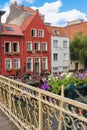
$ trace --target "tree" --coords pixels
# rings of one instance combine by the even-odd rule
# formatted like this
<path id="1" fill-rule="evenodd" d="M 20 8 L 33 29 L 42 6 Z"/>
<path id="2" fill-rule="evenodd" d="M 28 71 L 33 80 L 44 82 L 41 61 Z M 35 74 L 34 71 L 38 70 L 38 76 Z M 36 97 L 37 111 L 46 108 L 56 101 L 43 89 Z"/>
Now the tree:
<path id="1" fill-rule="evenodd" d="M 73 40 L 70 44 L 70 50 L 71 56 L 71 60 L 79 60 L 81 64 L 82 63 L 86 68 L 87 64 L 87 35 L 83 35 L 82 32 L 77 32 L 79 33 L 76 33 Z"/>

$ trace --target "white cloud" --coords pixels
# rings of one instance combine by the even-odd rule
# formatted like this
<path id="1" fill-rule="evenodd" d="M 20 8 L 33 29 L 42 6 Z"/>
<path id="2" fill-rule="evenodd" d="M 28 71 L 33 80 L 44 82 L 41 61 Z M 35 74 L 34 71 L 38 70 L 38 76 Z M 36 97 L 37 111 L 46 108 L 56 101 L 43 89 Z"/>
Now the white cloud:
<path id="1" fill-rule="evenodd" d="M 74 9 L 69 11 L 63 12 L 59 12 L 61 7 L 63 6 L 61 1 L 60 0 L 56 0 L 58 1 L 50 3 L 45 3 L 43 6 L 38 8 L 40 13 L 44 14 L 45 16 L 45 22 L 48 22 L 52 24 L 53 25 L 63 26 L 67 24 L 69 20 L 70 21 L 77 20 L 78 19 L 82 19 L 87 20 L 86 16 L 87 16 L 86 14 L 81 12 L 78 10 Z M 32 7 L 32 8 L 36 9 L 36 7 Z"/>
<path id="2" fill-rule="evenodd" d="M 70 21 L 76 20 L 78 19 L 82 19 L 87 20 L 87 16 L 86 14 L 81 12 L 78 10 L 74 9 L 69 11 L 61 12 L 60 11 L 60 7 L 61 9 L 63 5 L 62 4 L 61 0 L 57 0 L 54 2 L 49 3 L 47 2 L 42 6 L 38 8 L 40 13 L 44 15 L 45 17 L 45 22 L 48 22 L 52 24 L 53 25 L 63 26 L 67 24 L 69 20 Z M 6 17 L 9 15 L 9 6 L 16 0 L 9 0 L 9 2 L 4 5 L 3 10 L 6 10 L 6 14 L 4 16 L 3 14 L 2 21 L 3 22 L 5 22 Z M 24 2 L 31 3 L 35 1 L 33 0 L 24 0 L 26 1 L 22 0 L 17 0 L 17 3 L 20 4 L 24 4 Z M 36 7 L 32 7 L 30 8 L 37 9 L 37 7 Z"/>
<path id="3" fill-rule="evenodd" d="M 58 12 L 60 7 L 62 6 L 62 2 L 60 0 L 56 0 L 58 1 L 50 3 L 46 3 L 41 7 L 39 7 L 40 12 L 45 13 L 46 14 L 47 13 L 51 13 L 51 12 L 55 13 L 53 12 L 57 13 Z"/>
<path id="4" fill-rule="evenodd" d="M 63 26 L 67 24 L 67 23 L 74 20 L 83 19 L 85 22 L 87 19 L 87 15 L 86 14 L 79 11 L 79 10 L 74 9 L 72 10 L 67 12 L 63 12 L 59 13 L 56 15 L 57 19 L 55 22 L 56 23 L 51 23 L 54 24 L 58 25 Z"/>
<path id="5" fill-rule="evenodd" d="M 2 7 L 2 11 L 3 10 L 7 12 L 2 16 L 2 19 L 1 19 L 3 23 L 7 20 L 6 19 L 10 12 L 9 3 L 4 3 L 6 4 Z"/>

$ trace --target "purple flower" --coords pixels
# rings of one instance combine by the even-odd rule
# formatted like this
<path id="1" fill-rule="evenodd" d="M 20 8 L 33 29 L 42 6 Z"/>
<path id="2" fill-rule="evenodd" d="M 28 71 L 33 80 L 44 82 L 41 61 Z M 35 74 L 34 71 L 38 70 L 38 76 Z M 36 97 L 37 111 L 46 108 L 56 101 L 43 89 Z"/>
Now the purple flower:
<path id="1" fill-rule="evenodd" d="M 85 72 L 81 74 L 81 79 L 84 80 L 85 78 Z"/>
<path id="2" fill-rule="evenodd" d="M 43 85 L 42 84 L 41 89 L 46 90 L 47 90 L 48 86 L 47 81 L 45 81 Z"/>
<path id="3" fill-rule="evenodd" d="M 79 74 L 75 74 L 75 78 L 79 78 Z"/>
<path id="4" fill-rule="evenodd" d="M 60 76 L 58 76 L 58 79 L 62 79 L 63 78 L 60 74 Z"/>
<path id="5" fill-rule="evenodd" d="M 46 90 L 51 90 L 52 86 L 50 85 L 48 85 L 48 81 L 45 81 L 43 85 L 42 84 L 41 89 Z"/>

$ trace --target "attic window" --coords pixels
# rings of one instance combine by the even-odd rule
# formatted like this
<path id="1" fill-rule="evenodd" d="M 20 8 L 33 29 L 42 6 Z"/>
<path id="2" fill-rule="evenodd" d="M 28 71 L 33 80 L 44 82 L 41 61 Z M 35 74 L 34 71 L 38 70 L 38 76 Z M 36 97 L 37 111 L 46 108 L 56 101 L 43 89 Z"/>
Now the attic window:
<path id="1" fill-rule="evenodd" d="M 5 27 L 6 31 L 14 31 L 13 28 L 7 26 Z"/>
<path id="2" fill-rule="evenodd" d="M 57 30 L 53 30 L 55 35 L 58 35 L 59 33 L 59 31 Z"/>

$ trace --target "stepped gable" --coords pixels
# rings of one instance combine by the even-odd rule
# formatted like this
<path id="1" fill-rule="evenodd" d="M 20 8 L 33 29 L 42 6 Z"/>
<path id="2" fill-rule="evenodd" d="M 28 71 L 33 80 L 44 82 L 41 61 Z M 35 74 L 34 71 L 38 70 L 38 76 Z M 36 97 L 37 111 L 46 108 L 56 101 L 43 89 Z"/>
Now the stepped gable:
<path id="1" fill-rule="evenodd" d="M 19 26 L 12 24 L 2 24 L 2 35 L 10 35 L 23 36 L 23 34 Z"/>

